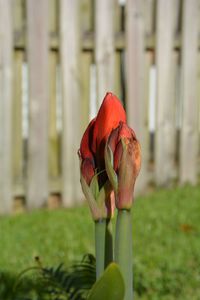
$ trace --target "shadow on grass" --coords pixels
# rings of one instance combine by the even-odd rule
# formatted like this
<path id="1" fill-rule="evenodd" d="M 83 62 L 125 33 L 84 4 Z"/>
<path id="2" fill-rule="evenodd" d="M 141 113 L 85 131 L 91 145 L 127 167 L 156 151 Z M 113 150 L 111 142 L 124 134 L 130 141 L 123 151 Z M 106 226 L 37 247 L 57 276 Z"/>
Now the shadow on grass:
<path id="1" fill-rule="evenodd" d="M 0 272 L 0 300 L 48 300 L 86 300 L 88 292 L 91 288 L 95 281 L 95 260 L 93 256 L 88 254 L 83 257 L 82 261 L 71 266 L 72 267 L 65 268 L 63 263 L 56 267 L 45 268 L 41 266 L 37 266 L 23 271 L 18 276 L 7 272 Z"/>
<path id="2" fill-rule="evenodd" d="M 5 300 L 19 300 L 40 299 L 41 291 L 41 286 L 39 280 L 34 279 L 34 277 L 28 276 L 24 277 L 18 284 L 18 275 L 13 274 L 6 272 L 4 272 L 0 271 L 0 299 Z"/>

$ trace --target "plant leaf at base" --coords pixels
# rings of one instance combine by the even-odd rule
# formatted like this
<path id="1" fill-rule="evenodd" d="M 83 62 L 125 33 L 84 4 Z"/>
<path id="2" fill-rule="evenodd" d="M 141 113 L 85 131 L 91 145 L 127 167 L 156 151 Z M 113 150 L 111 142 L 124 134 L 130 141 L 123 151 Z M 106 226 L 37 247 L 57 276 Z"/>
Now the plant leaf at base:
<path id="1" fill-rule="evenodd" d="M 125 287 L 122 275 L 118 265 L 115 263 L 111 263 L 107 268 L 103 274 L 99 279 L 94 285 L 91 290 L 87 299 L 88 300 L 123 300 L 124 298 L 125 291 Z"/>

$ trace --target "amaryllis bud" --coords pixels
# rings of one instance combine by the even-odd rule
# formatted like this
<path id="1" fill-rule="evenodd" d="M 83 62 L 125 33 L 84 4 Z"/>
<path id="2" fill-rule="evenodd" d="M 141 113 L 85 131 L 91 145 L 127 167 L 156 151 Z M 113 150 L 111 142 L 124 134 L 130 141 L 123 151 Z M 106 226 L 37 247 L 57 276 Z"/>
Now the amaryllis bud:
<path id="1" fill-rule="evenodd" d="M 106 145 L 105 152 L 105 160 L 106 170 L 110 181 L 115 191 L 116 199 L 116 207 L 119 209 L 130 209 L 132 205 L 133 193 L 134 189 L 135 181 L 139 173 L 141 164 L 141 157 L 140 146 L 138 141 L 133 130 L 124 123 L 121 122 L 119 126 L 111 132 Z"/>
<path id="2" fill-rule="evenodd" d="M 120 122 L 126 122 L 126 115 L 123 106 L 116 96 L 111 93 L 107 93 L 103 101 L 96 118 L 90 122 L 82 138 L 80 146 L 79 155 L 80 160 L 81 182 L 83 191 L 89 203 L 93 218 L 96 220 L 100 218 L 109 218 L 113 213 L 113 197 L 111 196 L 112 188 L 108 179 L 105 169 L 104 153 L 106 141 L 112 130 L 118 126 Z"/>
<path id="3" fill-rule="evenodd" d="M 96 153 L 97 163 L 99 167 L 100 168 L 104 168 L 104 152 L 106 141 L 112 130 L 116 128 L 119 124 L 120 121 L 125 122 L 126 122 L 126 114 L 124 109 L 119 99 L 113 94 L 109 92 L 110 93 L 107 93 L 103 101 L 96 118 L 93 131 L 92 150 Z"/>

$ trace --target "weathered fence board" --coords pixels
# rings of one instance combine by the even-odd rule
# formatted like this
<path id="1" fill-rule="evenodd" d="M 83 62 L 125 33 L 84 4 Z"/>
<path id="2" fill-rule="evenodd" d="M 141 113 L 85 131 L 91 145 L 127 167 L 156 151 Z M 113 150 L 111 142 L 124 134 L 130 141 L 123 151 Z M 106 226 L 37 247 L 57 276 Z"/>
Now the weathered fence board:
<path id="1" fill-rule="evenodd" d="M 79 182 L 80 176 L 77 152 L 82 134 L 91 118 L 95 116 L 105 94 L 109 90 L 115 93 L 123 102 L 127 111 L 128 123 L 136 132 L 142 146 L 142 170 L 137 182 L 137 192 L 144 192 L 151 183 L 167 186 L 176 181 L 194 183 L 198 182 L 200 171 L 200 123 L 199 82 L 200 24 L 199 19 L 200 9 L 199 0 L 108 0 L 59 0 L 24 0 L 6 1 L 0 0 L 0 162 L 0 187 L 0 213 L 22 210 L 24 198 L 28 208 L 36 208 L 46 204 L 51 208 L 59 205 L 70 206 L 83 200 Z M 27 102 L 29 107 L 29 112 L 27 117 Z"/>
<path id="2" fill-rule="evenodd" d="M 118 52 L 116 52 L 115 55 L 115 64 L 114 81 L 114 85 L 113 90 L 114 94 L 115 94 L 120 98 L 118 99 L 125 100 L 123 99 L 122 82 L 122 54 Z"/>
<path id="3" fill-rule="evenodd" d="M 57 102 L 56 93 L 57 65 L 58 57 L 57 52 L 53 51 L 50 51 L 49 58 L 49 71 L 50 69 L 49 81 L 50 85 L 49 86 L 49 123 L 48 121 L 49 127 L 49 148 L 48 146 L 49 153 L 48 151 L 49 157 L 49 170 L 50 182 L 54 181 L 55 180 L 59 177 L 60 172 L 59 167 L 59 138 L 57 130 Z M 52 189 L 52 184 L 50 184 L 50 188 Z"/>
<path id="4" fill-rule="evenodd" d="M 182 60 L 182 68 L 181 77 L 182 83 L 181 87 L 183 104 L 182 127 L 181 133 L 180 154 L 180 179 L 181 183 L 189 182 L 193 184 L 197 183 L 198 166 L 197 162 L 198 156 L 198 149 L 199 145 L 198 143 L 199 135 L 198 122 L 199 118 L 198 114 L 199 110 L 199 100 L 197 97 L 197 82 L 198 60 L 198 45 L 199 23 L 199 8 L 198 10 L 199 0 L 192 0 L 190 1 L 184 1 L 183 8 L 183 19 Z"/>
<path id="5" fill-rule="evenodd" d="M 49 87 L 48 74 L 49 70 L 48 57 L 48 0 L 27 0 L 27 14 L 28 26 L 27 31 L 28 53 L 29 99 L 29 127 L 28 150 L 28 168 L 27 172 L 28 176 L 27 187 L 27 206 L 29 209 L 42 206 L 46 202 L 48 195 L 48 101 Z"/>
<path id="6" fill-rule="evenodd" d="M 23 55 L 23 51 L 15 51 L 14 60 L 14 73 L 13 92 L 15 96 L 13 98 L 13 108 L 12 113 L 13 113 L 12 117 L 13 121 L 12 128 L 12 142 L 13 166 L 12 170 L 13 174 L 12 175 L 14 187 L 14 191 L 16 196 L 21 196 L 22 194 L 21 188 L 23 185 L 24 178 L 23 173 L 23 167 L 24 163 L 23 159 L 24 155 L 23 147 L 22 124 L 22 73 Z"/>
<path id="7" fill-rule="evenodd" d="M 97 99 L 98 107 L 100 106 L 101 102 L 107 91 L 113 91 L 114 87 L 114 58 L 115 60 L 114 51 L 114 0 L 106 1 L 108 0 L 97 0 L 95 3 L 95 16 L 96 14 L 95 23 L 95 56 L 97 83 Z"/>
<path id="8" fill-rule="evenodd" d="M 58 15 L 59 5 L 59 1 L 55 0 L 49 0 L 49 30 L 50 34 L 52 37 L 53 38 L 58 34 L 58 30 L 59 22 L 58 18 L 59 14 Z"/>
<path id="9" fill-rule="evenodd" d="M 81 12 L 80 17 L 81 20 L 80 20 L 82 32 L 83 37 L 84 39 L 86 34 L 87 35 L 91 33 L 94 28 L 94 16 L 93 12 L 94 6 L 94 1 L 92 0 L 82 0 L 80 3 L 80 8 Z"/>
<path id="10" fill-rule="evenodd" d="M 145 36 L 144 27 L 143 8 L 142 1 L 138 0 L 127 0 L 127 5 L 126 9 L 127 17 L 126 26 L 127 34 L 126 47 L 127 51 L 126 64 L 127 76 L 126 80 L 127 86 L 127 95 L 126 104 L 128 120 L 129 124 L 136 132 L 141 145 L 143 156 L 143 160 L 141 172 L 141 176 L 140 176 L 136 186 L 138 192 L 143 190 L 146 187 L 148 179 L 148 163 L 147 159 L 149 150 L 147 142 L 148 138 L 148 124 L 147 120 L 148 116 L 148 109 L 145 103 L 145 89 L 148 89 L 148 86 L 145 86 L 145 63 L 144 40 Z"/>
<path id="11" fill-rule="evenodd" d="M 24 48 L 25 46 L 25 24 L 26 20 L 25 15 L 26 15 L 25 10 L 25 1 L 27 0 L 14 0 L 16 1 L 12 1 L 12 11 L 14 35 L 14 42 L 15 46 L 18 45 L 18 49 L 23 48 L 21 46 L 22 44 Z M 20 50 L 24 51 L 22 49 Z"/>
<path id="12" fill-rule="evenodd" d="M 155 2 L 157 0 L 143 0 L 144 10 L 145 27 L 145 31 L 146 35 L 150 37 L 154 32 L 155 28 L 155 9 L 156 9 Z"/>
<path id="13" fill-rule="evenodd" d="M 81 86 L 80 73 L 80 56 L 79 58 L 80 50 L 80 42 L 79 19 L 79 0 L 70 1 L 72 0 L 61 0 L 60 5 L 60 31 L 61 45 L 60 43 L 61 51 L 61 68 L 63 107 L 63 125 L 62 148 L 62 177 L 63 183 L 62 190 L 63 204 L 66 206 L 70 206 L 75 203 L 80 199 L 79 168 L 79 164 L 77 156 L 77 152 L 80 141 L 80 90 Z"/>
<path id="14" fill-rule="evenodd" d="M 92 56 L 90 52 L 83 52 L 81 56 L 82 77 L 81 88 L 81 120 L 80 118 L 81 131 L 82 135 L 90 120 L 89 116 L 90 104 L 89 97 L 90 99 L 90 69 L 92 61 Z"/>
<path id="15" fill-rule="evenodd" d="M 12 36 L 12 1 L 10 0 L 6 1 L 0 0 L 0 168 L 1 172 L 0 179 L 0 213 L 7 213 L 11 211 L 12 205 L 12 172 L 11 174 L 12 166 L 12 100 L 13 78 L 12 76 L 13 72 L 13 66 L 12 49 L 13 45 Z"/>
<path id="16" fill-rule="evenodd" d="M 174 177 L 175 157 L 176 134 L 175 121 L 175 78 L 176 73 L 175 70 L 173 47 L 175 32 L 176 11 L 178 8 L 177 1 L 171 0 L 167 1 L 163 0 L 159 0 L 157 7 L 157 35 L 156 56 L 157 78 L 157 99 L 156 124 L 155 169 L 156 181 L 158 185 L 169 185 Z M 163 157 L 165 158 L 163 163 Z"/>
<path id="17" fill-rule="evenodd" d="M 81 68 L 82 72 L 81 81 L 81 100 L 80 115 L 81 135 L 84 132 L 90 120 L 90 92 L 91 78 L 90 74 L 91 70 L 91 65 L 93 61 L 93 54 L 92 52 L 87 50 L 88 51 L 82 51 L 80 61 L 81 59 Z M 80 8 L 81 12 L 80 17 L 81 29 L 82 29 L 81 33 L 83 37 L 84 40 L 86 35 L 87 36 L 91 34 L 91 33 L 94 29 L 94 21 L 93 12 L 94 6 L 93 8 L 94 2 L 91 0 L 83 0 L 80 4 Z"/>

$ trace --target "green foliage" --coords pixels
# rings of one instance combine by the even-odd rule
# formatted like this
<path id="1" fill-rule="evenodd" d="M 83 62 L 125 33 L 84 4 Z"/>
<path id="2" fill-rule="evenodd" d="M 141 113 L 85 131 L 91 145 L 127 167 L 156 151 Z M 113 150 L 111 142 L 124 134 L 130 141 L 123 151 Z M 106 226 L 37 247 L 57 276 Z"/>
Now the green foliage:
<path id="1" fill-rule="evenodd" d="M 25 276 L 21 279 L 20 284 L 21 285 L 16 286 L 16 284 L 18 280 L 17 276 L 10 273 L 2 272 L 0 272 L 0 299 L 5 300 L 37 300 L 42 299 L 41 297 L 43 293 L 43 288 L 42 284 L 39 279 L 39 278 L 36 277 L 36 274 L 29 272 L 29 276 Z"/>
<path id="2" fill-rule="evenodd" d="M 56 267 L 41 267 L 40 261 L 36 267 L 26 269 L 14 279 L 2 274 L 0 288 L 2 299 L 7 300 L 85 300 L 88 294 L 88 293 L 95 281 L 95 260 L 93 256 L 88 254 L 84 256 L 81 262 L 75 264 L 68 268 L 64 268 L 63 263 Z"/>
<path id="3" fill-rule="evenodd" d="M 200 300 L 200 199 L 200 185 L 195 188 L 186 185 L 187 187 L 168 190 L 160 190 L 136 200 L 133 207 L 133 248 L 134 258 L 133 262 L 134 276 L 134 289 L 135 295 L 134 300 L 175 300 Z M 94 253 L 93 242 L 93 225 L 88 207 L 80 207 L 75 209 L 59 210 L 51 212 L 43 211 L 18 216 L 4 217 L 0 219 L 1 252 L 0 259 L 0 299 L 7 300 L 17 300 L 10 296 L 18 273 L 29 266 L 33 266 L 33 256 L 39 256 L 44 266 L 57 266 L 62 262 L 67 266 L 76 261 L 80 261 L 83 253 Z M 37 299 L 35 295 L 39 293 L 41 288 L 37 272 L 33 270 L 27 273 L 21 278 L 20 285 L 21 290 L 29 291 Z M 65 269 L 64 265 L 61 269 Z"/>
<path id="4" fill-rule="evenodd" d="M 62 264 L 57 267 L 56 269 L 52 268 L 42 268 L 42 277 L 44 281 L 44 285 L 42 285 L 46 287 L 46 294 L 53 297 L 53 299 L 62 300 L 62 299 L 77 300 L 82 300 L 86 299 L 88 292 L 91 288 L 95 281 L 95 258 L 91 255 L 86 255 L 81 262 L 73 265 L 70 268 L 64 269 Z"/>
<path id="5" fill-rule="evenodd" d="M 96 282 L 92 288 L 87 299 L 88 300 L 123 300 L 124 298 L 125 290 L 124 281 L 120 270 L 117 264 L 115 263 L 111 263 L 106 269 L 103 274 Z"/>

